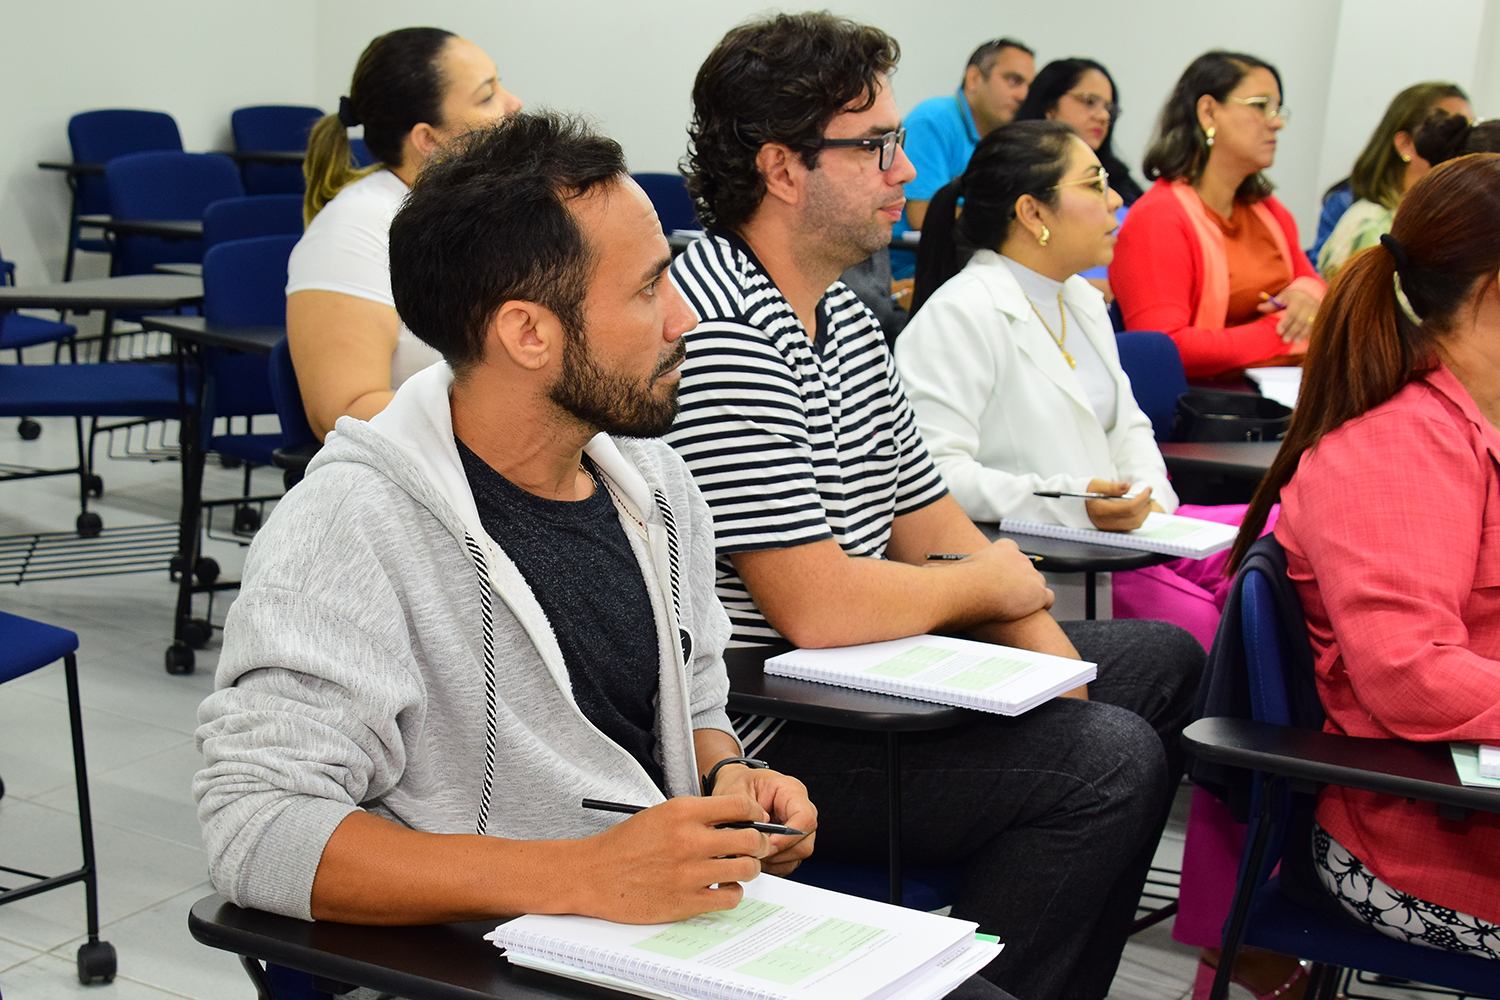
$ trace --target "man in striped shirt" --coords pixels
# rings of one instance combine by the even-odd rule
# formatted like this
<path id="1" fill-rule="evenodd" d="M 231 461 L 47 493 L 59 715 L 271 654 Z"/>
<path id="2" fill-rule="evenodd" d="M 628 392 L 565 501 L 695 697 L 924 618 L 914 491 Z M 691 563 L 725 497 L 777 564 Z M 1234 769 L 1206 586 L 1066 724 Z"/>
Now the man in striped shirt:
<path id="1" fill-rule="evenodd" d="M 787 639 L 801 646 L 846 645 L 942 631 L 1098 662 L 1100 676 L 1091 686 L 1014 719 L 987 717 L 959 729 L 909 738 L 902 753 L 908 858 L 918 864 L 962 864 L 964 881 L 953 914 L 973 919 L 1010 945 L 984 975 L 1024 1000 L 1105 997 L 1183 764 L 1177 737 L 1188 718 L 1204 651 L 1185 631 L 1157 622 L 1056 622 L 1048 612 L 1054 597 L 1030 562 L 1009 540 L 990 545 L 948 494 L 926 451 L 877 322 L 837 276 L 887 242 L 914 171 L 901 148 L 901 122 L 889 83 L 900 49 L 884 32 L 824 14 L 778 15 L 735 28 L 712 51 L 695 81 L 687 181 L 709 233 L 676 259 L 671 278 L 699 316 L 682 372 L 681 413 L 667 439 L 685 459 L 715 518 L 718 592 L 741 642 Z M 820 808 L 819 857 L 867 862 L 884 860 L 883 741 L 866 735 L 788 723 L 763 755 L 804 779 Z M 963 560 L 931 562 L 927 553 L 964 553 Z"/>

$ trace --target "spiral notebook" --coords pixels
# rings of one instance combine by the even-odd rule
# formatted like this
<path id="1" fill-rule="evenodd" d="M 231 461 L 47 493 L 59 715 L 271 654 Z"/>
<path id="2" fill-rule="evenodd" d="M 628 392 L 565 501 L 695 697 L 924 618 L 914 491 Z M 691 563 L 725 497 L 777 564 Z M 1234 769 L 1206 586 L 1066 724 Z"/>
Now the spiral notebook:
<path id="1" fill-rule="evenodd" d="M 763 666 L 766 673 L 1012 716 L 1019 715 L 1056 696 L 1093 680 L 1097 671 L 1094 663 L 948 636 L 922 635 L 903 639 L 844 647 L 795 650 L 768 658 Z"/>
<path id="2" fill-rule="evenodd" d="M 1152 511 L 1140 528 L 1127 532 L 1104 531 L 1094 528 L 1079 528 L 1005 518 L 998 524 L 1002 532 L 1053 538 L 1196 559 L 1201 559 L 1232 547 L 1239 530 L 1237 526 Z"/>
<path id="3" fill-rule="evenodd" d="M 1003 947 L 994 938 L 976 936 L 974 923 L 877 902 L 765 875 L 744 884 L 744 897 L 737 907 L 669 924 L 628 925 L 582 916 L 527 915 L 502 924 L 487 936 L 514 964 L 659 1000 L 884 1000 L 888 998 L 938 1000 L 993 959 Z"/>

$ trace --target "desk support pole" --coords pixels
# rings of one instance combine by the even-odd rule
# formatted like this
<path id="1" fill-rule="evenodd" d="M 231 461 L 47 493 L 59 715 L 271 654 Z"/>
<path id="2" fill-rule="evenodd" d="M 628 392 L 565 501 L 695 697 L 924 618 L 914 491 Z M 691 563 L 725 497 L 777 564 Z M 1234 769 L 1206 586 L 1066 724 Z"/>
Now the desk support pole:
<path id="1" fill-rule="evenodd" d="M 1097 577 L 1097 571 L 1087 570 L 1085 574 L 1085 620 L 1095 620 L 1097 613 L 1096 595 Z"/>
<path id="2" fill-rule="evenodd" d="M 886 736 L 888 815 L 889 832 L 888 837 L 889 899 L 893 905 L 903 905 L 901 848 L 902 830 L 900 739 L 900 733 L 891 730 Z"/>

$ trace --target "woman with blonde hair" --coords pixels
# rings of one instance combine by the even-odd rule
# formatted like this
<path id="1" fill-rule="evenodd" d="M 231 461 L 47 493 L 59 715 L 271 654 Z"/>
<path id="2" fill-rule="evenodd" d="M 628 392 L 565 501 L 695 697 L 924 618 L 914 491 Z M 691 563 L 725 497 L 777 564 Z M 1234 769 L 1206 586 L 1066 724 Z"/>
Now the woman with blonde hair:
<path id="1" fill-rule="evenodd" d="M 339 111 L 320 120 L 312 130 L 304 169 L 308 181 L 304 208 L 307 230 L 290 258 L 287 292 L 287 336 L 309 423 L 321 439 L 343 414 L 368 419 L 383 409 L 403 380 L 440 359 L 438 354 L 405 329 L 396 312 L 390 286 L 388 257 L 389 225 L 426 161 L 447 142 L 476 126 L 520 109 L 521 101 L 501 88 L 493 61 L 475 44 L 439 28 L 417 27 L 393 31 L 370 42 L 357 63 L 349 95 L 340 99 Z M 363 125 L 365 144 L 378 162 L 372 168 L 356 169 L 350 150 L 347 129 Z"/>
<path id="2" fill-rule="evenodd" d="M 1318 271 L 1329 281 L 1351 254 L 1376 244 L 1383 233 L 1389 232 L 1394 213 L 1406 191 L 1429 170 L 1432 165 L 1416 146 L 1415 137 L 1419 127 L 1437 108 L 1468 120 L 1474 114 L 1465 93 L 1455 83 L 1425 82 L 1406 87 L 1392 101 L 1347 178 L 1354 201 L 1341 216 L 1317 255 Z"/>

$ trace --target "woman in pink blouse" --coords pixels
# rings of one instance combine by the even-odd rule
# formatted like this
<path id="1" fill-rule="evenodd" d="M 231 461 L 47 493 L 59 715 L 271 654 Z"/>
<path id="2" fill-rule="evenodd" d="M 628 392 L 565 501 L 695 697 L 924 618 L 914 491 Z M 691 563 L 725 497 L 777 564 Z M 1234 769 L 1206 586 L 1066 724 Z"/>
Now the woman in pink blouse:
<path id="1" fill-rule="evenodd" d="M 1279 493 L 1282 507 L 1276 530 L 1305 610 L 1328 732 L 1362 737 L 1500 744 L 1500 321 L 1500 154 L 1462 156 L 1434 170 L 1407 193 L 1382 244 L 1357 254 L 1342 268 L 1323 303 L 1307 356 L 1302 390 L 1290 433 L 1245 519 L 1233 561 L 1238 562 Z M 1477 812 L 1463 822 L 1441 819 L 1434 805 L 1332 786 L 1320 795 L 1313 848 L 1325 888 L 1354 916 L 1393 938 L 1500 960 L 1500 815 Z"/>

